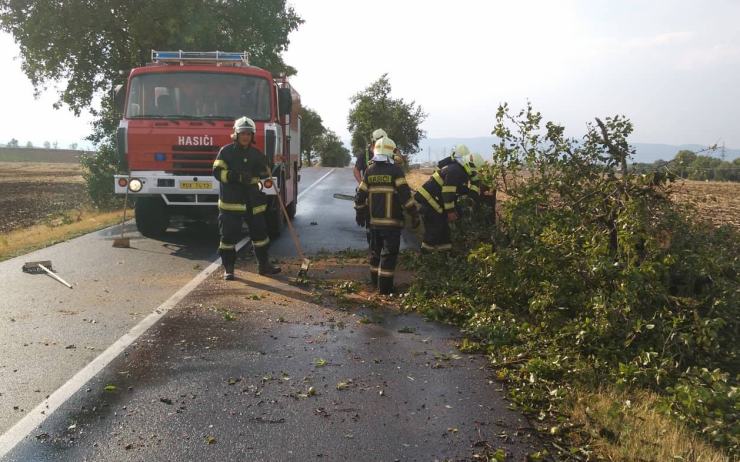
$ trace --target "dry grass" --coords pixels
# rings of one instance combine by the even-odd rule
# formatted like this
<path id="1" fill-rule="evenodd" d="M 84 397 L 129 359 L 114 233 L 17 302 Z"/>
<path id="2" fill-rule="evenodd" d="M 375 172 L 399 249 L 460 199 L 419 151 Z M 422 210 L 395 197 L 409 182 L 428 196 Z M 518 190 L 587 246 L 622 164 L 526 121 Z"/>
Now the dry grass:
<path id="1" fill-rule="evenodd" d="M 41 224 L 11 231 L 0 237 L 0 261 L 60 242 L 110 226 L 120 221 L 122 216 L 122 210 L 110 212 L 100 212 L 92 210 L 72 210 L 47 224 Z"/>
<path id="2" fill-rule="evenodd" d="M 734 182 L 709 182 L 684 180 L 673 185 L 673 196 L 677 202 L 690 204 L 696 207 L 699 214 L 698 218 L 716 225 L 723 224 L 728 224 L 736 228 L 740 228 L 740 183 Z"/>
<path id="3" fill-rule="evenodd" d="M 590 436 L 592 445 L 600 455 L 611 461 L 674 461 L 697 462 L 727 462 L 731 459 L 720 451 L 704 442 L 696 435 L 674 420 L 658 412 L 658 396 L 646 391 L 639 391 L 630 395 L 612 390 L 604 390 L 597 392 L 580 392 L 573 403 L 571 416 L 574 423 Z"/>

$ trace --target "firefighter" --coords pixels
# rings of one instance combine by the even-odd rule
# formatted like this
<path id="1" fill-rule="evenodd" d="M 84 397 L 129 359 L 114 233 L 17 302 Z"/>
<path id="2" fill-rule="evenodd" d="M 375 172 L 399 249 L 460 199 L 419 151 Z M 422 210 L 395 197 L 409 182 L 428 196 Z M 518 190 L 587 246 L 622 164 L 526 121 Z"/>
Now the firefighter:
<path id="1" fill-rule="evenodd" d="M 362 182 L 364 173 L 373 158 L 373 153 L 374 143 L 381 138 L 388 136 L 383 129 L 375 129 L 372 134 L 372 142 L 367 147 L 364 154 L 358 154 L 353 171 L 354 176 L 358 184 Z"/>
<path id="2" fill-rule="evenodd" d="M 404 225 L 404 208 L 411 214 L 413 227 L 418 226 L 419 222 L 417 208 L 403 171 L 393 163 L 393 151 L 396 145 L 391 139 L 384 137 L 375 142 L 373 162 L 366 171 L 355 198 L 356 222 L 360 227 L 369 222 L 370 233 L 369 258 L 371 283 L 379 289 L 379 293 L 386 295 L 393 291 L 394 273 L 398 256 L 402 229 Z"/>
<path id="3" fill-rule="evenodd" d="M 242 117 L 235 121 L 231 137 L 234 142 L 221 148 L 213 165 L 213 175 L 220 183 L 218 207 L 220 239 L 219 250 L 224 268 L 224 280 L 233 280 L 236 255 L 236 245 L 239 240 L 244 217 L 248 220 L 249 232 L 258 262 L 258 270 L 261 275 L 279 274 L 280 269 L 269 262 L 268 251 L 269 239 L 267 232 L 265 213 L 267 208 L 265 194 L 259 190 L 260 178 L 268 171 L 265 157 L 254 145 L 255 124 L 250 118 Z"/>
<path id="4" fill-rule="evenodd" d="M 480 188 L 476 175 L 476 169 L 483 166 L 485 160 L 478 154 L 471 154 L 465 145 L 458 145 L 452 155 L 438 163 L 438 170 L 419 189 L 414 197 L 421 207 L 422 218 L 424 225 L 424 235 L 421 247 L 423 251 L 443 251 L 452 249 L 449 223 L 454 222 L 460 218 L 460 209 L 457 203 L 458 196 L 467 195 L 477 201 L 479 200 Z"/>

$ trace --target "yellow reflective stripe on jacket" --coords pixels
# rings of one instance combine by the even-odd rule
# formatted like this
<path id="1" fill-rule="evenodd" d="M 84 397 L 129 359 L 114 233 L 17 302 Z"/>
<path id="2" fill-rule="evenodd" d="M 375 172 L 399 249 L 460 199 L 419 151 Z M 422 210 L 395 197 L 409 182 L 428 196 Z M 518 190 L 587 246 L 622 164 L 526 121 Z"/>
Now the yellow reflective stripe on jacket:
<path id="1" fill-rule="evenodd" d="M 404 208 L 408 209 L 415 208 L 415 202 L 413 197 L 412 197 L 404 204 Z"/>
<path id="2" fill-rule="evenodd" d="M 224 169 L 221 170 L 220 175 L 220 181 L 223 183 L 227 183 L 228 181 L 228 170 L 224 168 Z"/>
<path id="3" fill-rule="evenodd" d="M 218 208 L 222 210 L 228 211 L 239 212 L 246 212 L 246 204 L 239 204 L 223 202 L 223 201 L 219 199 L 218 204 Z"/>
<path id="4" fill-rule="evenodd" d="M 432 176 L 433 179 L 441 186 L 443 186 L 444 182 L 444 181 L 439 174 L 439 172 L 435 172 Z"/>
<path id="5" fill-rule="evenodd" d="M 219 249 L 226 250 L 236 249 L 235 248 L 235 244 L 226 244 L 222 242 L 220 242 L 219 247 Z"/>
<path id="6" fill-rule="evenodd" d="M 476 193 L 480 193 L 480 189 L 478 185 L 472 184 L 469 188 L 470 190 Z"/>
<path id="7" fill-rule="evenodd" d="M 443 204 L 445 205 L 444 206 L 445 210 L 449 210 L 454 209 L 455 205 L 454 203 L 447 202 Z"/>
<path id="8" fill-rule="evenodd" d="M 370 217 L 370 225 L 382 225 L 395 226 L 402 227 L 403 225 L 402 220 L 389 218 L 380 218 Z"/>
<path id="9" fill-rule="evenodd" d="M 262 213 L 266 211 L 267 205 L 265 204 L 258 206 L 252 208 L 252 214 L 255 215 Z"/>
<path id="10" fill-rule="evenodd" d="M 376 193 L 394 193 L 395 189 L 391 186 L 369 186 L 369 191 L 371 194 Z"/>
<path id="11" fill-rule="evenodd" d="M 356 204 L 354 208 L 357 210 L 363 209 L 369 206 L 366 205 L 368 204 L 363 204 L 359 205 Z"/>
<path id="12" fill-rule="evenodd" d="M 260 180 L 258 177 L 253 177 L 252 179 L 251 177 L 250 183 L 254 185 L 259 184 Z"/>
<path id="13" fill-rule="evenodd" d="M 215 171 L 215 169 L 220 167 L 221 168 L 227 169 L 228 167 L 228 165 L 224 160 L 220 159 L 216 159 L 213 164 L 213 168 Z"/>
<path id="14" fill-rule="evenodd" d="M 405 177 L 400 177 L 395 180 L 395 184 L 398 188 L 399 187 L 402 185 L 407 184 L 407 181 Z"/>
<path id="15" fill-rule="evenodd" d="M 434 199 L 428 191 L 427 191 L 423 186 L 419 188 L 418 192 L 425 198 L 427 202 L 436 212 L 440 213 L 444 212 L 442 208 L 439 204 L 436 199 Z"/>
<path id="16" fill-rule="evenodd" d="M 361 182 L 358 188 L 359 190 L 366 191 L 368 190 L 367 185 L 364 181 L 362 182 Z"/>
<path id="17" fill-rule="evenodd" d="M 394 272 L 393 270 L 389 270 L 379 269 L 378 274 L 381 277 L 392 277 L 394 276 Z"/>
<path id="18" fill-rule="evenodd" d="M 457 187 L 455 186 L 443 186 L 442 189 L 442 193 L 456 193 L 457 191 Z"/>
<path id="19" fill-rule="evenodd" d="M 254 247 L 263 247 L 270 243 L 270 241 L 269 237 L 268 237 L 263 240 L 255 241 L 253 239 L 252 244 L 253 242 Z"/>

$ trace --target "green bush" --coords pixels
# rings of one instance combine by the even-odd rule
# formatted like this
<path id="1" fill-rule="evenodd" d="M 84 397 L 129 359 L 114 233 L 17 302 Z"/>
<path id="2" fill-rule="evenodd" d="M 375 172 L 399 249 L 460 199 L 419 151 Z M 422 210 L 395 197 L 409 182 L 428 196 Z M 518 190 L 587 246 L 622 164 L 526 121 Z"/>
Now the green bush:
<path id="1" fill-rule="evenodd" d="M 82 156 L 81 163 L 83 170 L 83 179 L 85 180 L 88 193 L 94 205 L 101 209 L 109 209 L 121 204 L 122 199 L 114 194 L 114 176 L 118 171 L 118 157 L 114 146 L 110 143 L 102 143 L 95 154 Z"/>
<path id="2" fill-rule="evenodd" d="M 633 125 L 621 116 L 589 126 L 583 141 L 565 139 L 563 127 L 548 122 L 541 131 L 541 116 L 529 107 L 514 117 L 504 105 L 499 109 L 494 133 L 500 140 L 484 179 L 510 197 L 501 206 L 496 229 L 486 225 L 480 213 L 470 214 L 454 231 L 456 248 L 446 261 L 434 261 L 424 255 L 417 262 L 417 278 L 405 302 L 407 306 L 463 325 L 468 333 L 485 345 L 501 378 L 511 382 L 510 395 L 526 410 L 559 419 L 558 406 L 575 383 L 595 386 L 605 383 L 652 389 L 665 398 L 667 411 L 734 455 L 740 454 L 737 419 L 740 406 L 737 390 L 740 319 L 738 315 L 740 236 L 730 228 L 711 228 L 691 220 L 691 211 L 671 202 L 666 185 L 667 177 L 626 172 L 626 161 L 631 152 L 627 140 Z"/>

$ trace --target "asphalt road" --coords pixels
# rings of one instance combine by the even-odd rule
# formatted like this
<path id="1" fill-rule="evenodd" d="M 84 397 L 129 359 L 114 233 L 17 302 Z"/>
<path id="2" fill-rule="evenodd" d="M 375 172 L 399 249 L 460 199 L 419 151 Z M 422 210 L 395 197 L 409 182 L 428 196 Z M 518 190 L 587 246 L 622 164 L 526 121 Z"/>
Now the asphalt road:
<path id="1" fill-rule="evenodd" d="M 253 273 L 253 263 L 240 258 L 237 282 L 223 282 L 218 270 L 161 317 L 156 324 L 71 395 L 2 459 L 7 461 L 90 460 L 462 460 L 502 447 L 516 461 L 538 447 L 530 425 L 509 408 L 482 357 L 455 355 L 454 344 L 459 334 L 454 329 L 426 322 L 420 317 L 360 306 L 340 307 L 286 283 L 286 276 L 268 280 Z M 0 394 L 0 436 L 80 370 L 212 262 L 218 237 L 204 230 L 188 229 L 171 233 L 165 242 L 139 238 L 132 241 L 136 249 L 112 249 L 111 241 L 117 230 L 112 228 L 0 264 Z M 364 231 L 354 225 L 351 202 L 332 198 L 333 193 L 353 194 L 354 182 L 349 169 L 303 169 L 298 213 L 294 222 L 308 253 L 366 247 Z M 23 261 L 51 259 L 59 274 L 75 284 L 73 291 L 42 275 L 33 276 L 20 273 Z M 279 258 L 296 255 L 287 232 L 273 244 L 273 254 Z"/>

